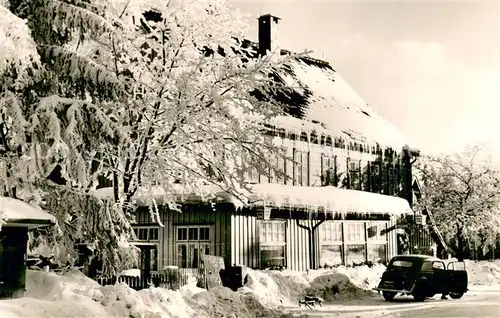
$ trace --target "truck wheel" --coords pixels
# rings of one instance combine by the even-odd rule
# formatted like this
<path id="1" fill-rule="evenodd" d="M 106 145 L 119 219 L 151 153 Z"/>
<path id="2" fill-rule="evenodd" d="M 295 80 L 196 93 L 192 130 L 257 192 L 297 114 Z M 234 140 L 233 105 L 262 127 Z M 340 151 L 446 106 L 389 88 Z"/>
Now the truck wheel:
<path id="1" fill-rule="evenodd" d="M 463 295 L 465 293 L 461 292 L 450 292 L 449 294 L 452 299 L 460 299 Z"/>
<path id="2" fill-rule="evenodd" d="M 420 302 L 421 302 L 425 301 L 426 297 L 426 295 L 419 293 L 415 293 L 417 294 L 413 294 L 413 296 L 415 300 L 415 301 Z"/>
<path id="3" fill-rule="evenodd" d="M 383 297 L 386 301 L 390 301 L 394 299 L 396 295 L 396 293 L 394 292 L 383 291 L 383 294 L 382 292 Z"/>

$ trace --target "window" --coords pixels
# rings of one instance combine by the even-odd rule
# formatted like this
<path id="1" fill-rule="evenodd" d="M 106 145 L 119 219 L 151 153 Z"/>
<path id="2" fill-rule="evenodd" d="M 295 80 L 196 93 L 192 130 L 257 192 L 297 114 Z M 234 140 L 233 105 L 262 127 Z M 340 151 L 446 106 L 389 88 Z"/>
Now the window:
<path id="1" fill-rule="evenodd" d="M 321 176 L 322 186 L 333 185 L 335 186 L 338 180 L 337 179 L 337 156 L 332 157 L 324 154 L 322 155 L 321 166 Z"/>
<path id="2" fill-rule="evenodd" d="M 346 250 L 346 264 L 358 264 L 366 262 L 366 251 L 365 228 L 365 222 L 346 222 L 344 223 Z"/>
<path id="3" fill-rule="evenodd" d="M 342 251 L 343 247 L 342 245 L 333 245 L 321 244 L 320 249 L 320 266 L 334 266 L 343 264 L 343 255 Z"/>
<path id="4" fill-rule="evenodd" d="M 293 185 L 308 186 L 309 184 L 309 152 L 305 152 L 297 151 L 295 148 L 293 151 Z"/>
<path id="5" fill-rule="evenodd" d="M 334 138 L 334 147 L 339 148 L 341 148 L 342 144 L 341 138 Z"/>
<path id="6" fill-rule="evenodd" d="M 283 221 L 265 221 L 261 223 L 260 232 L 260 242 L 261 264 L 261 268 L 267 268 L 275 266 L 285 266 L 286 229 L 286 223 Z"/>
<path id="7" fill-rule="evenodd" d="M 293 185 L 301 185 L 302 183 L 301 164 L 301 157 L 300 152 L 294 149 L 293 150 Z"/>
<path id="8" fill-rule="evenodd" d="M 367 234 L 368 242 L 379 242 L 384 243 L 387 241 L 387 237 L 385 233 L 386 228 L 387 230 L 387 224 L 389 224 L 385 221 L 373 221 L 367 223 Z"/>
<path id="9" fill-rule="evenodd" d="M 301 170 L 302 178 L 301 176 L 302 181 L 302 185 L 307 186 L 309 186 L 309 152 L 302 152 L 301 155 L 302 156 L 301 160 L 302 164 Z"/>
<path id="10" fill-rule="evenodd" d="M 366 227 L 367 225 L 367 253 L 368 261 L 379 262 L 385 262 L 388 260 L 387 255 L 387 236 L 385 232 L 389 223 L 385 221 L 373 221 L 371 222 L 367 222 Z"/>
<path id="11" fill-rule="evenodd" d="M 325 135 L 321 135 L 320 142 L 321 145 L 324 145 L 325 143 Z"/>
<path id="12" fill-rule="evenodd" d="M 384 242 L 384 244 L 368 244 L 367 247 L 367 253 L 368 261 L 371 261 L 377 263 L 386 262 L 387 260 L 387 246 Z"/>
<path id="13" fill-rule="evenodd" d="M 282 152 L 277 154 L 277 157 L 273 158 L 270 158 L 270 165 L 272 166 L 269 170 L 269 183 L 285 184 L 286 176 L 286 149 L 282 149 Z"/>
<path id="14" fill-rule="evenodd" d="M 159 228 L 153 227 L 134 227 L 133 230 L 139 242 L 140 241 L 158 241 L 159 239 Z"/>
<path id="15" fill-rule="evenodd" d="M 432 263 L 432 265 L 433 269 L 444 270 L 445 268 L 445 267 L 443 262 L 436 261 Z"/>
<path id="16" fill-rule="evenodd" d="M 409 261 L 399 260 L 394 260 L 391 265 L 394 267 L 396 267 L 411 268 L 413 265 L 413 263 Z"/>
<path id="17" fill-rule="evenodd" d="M 200 257 L 204 254 L 210 254 L 211 244 L 211 230 L 210 226 L 176 226 L 177 265 L 181 268 L 198 268 L 200 265 Z"/>
<path id="18" fill-rule="evenodd" d="M 329 136 L 327 136 L 326 139 L 326 146 L 330 146 L 331 148 L 332 144 L 332 138 Z"/>
<path id="19" fill-rule="evenodd" d="M 346 264 L 349 265 L 358 264 L 362 264 L 366 262 L 366 245 L 364 244 L 348 244 L 350 245 L 346 245 Z"/>
<path id="20" fill-rule="evenodd" d="M 278 131 L 278 136 L 281 138 L 285 138 L 286 136 L 286 134 L 285 129 L 281 128 L 279 128 Z"/>
<path id="21" fill-rule="evenodd" d="M 278 172 L 282 172 L 281 173 L 276 175 L 277 183 L 282 184 L 286 184 L 287 174 L 286 164 L 287 160 L 285 153 L 284 153 L 277 158 Z"/>
<path id="22" fill-rule="evenodd" d="M 158 271 L 158 251 L 157 246 L 151 247 L 153 246 L 141 246 L 140 249 L 140 260 L 139 258 L 140 265 L 139 263 L 140 268 L 144 270 L 147 266 L 152 271 Z"/>
<path id="23" fill-rule="evenodd" d="M 307 133 L 303 132 L 302 132 L 300 136 L 300 141 L 302 141 L 307 142 L 308 140 L 308 138 Z"/>
<path id="24" fill-rule="evenodd" d="M 338 221 L 325 221 L 320 227 L 320 266 L 333 266 L 343 264 L 342 241 L 342 223 Z"/>
<path id="25" fill-rule="evenodd" d="M 249 170 L 247 174 L 247 181 L 250 183 L 255 183 L 253 184 L 259 183 L 260 177 L 260 175 L 258 171 L 255 167 L 248 167 Z"/>
<path id="26" fill-rule="evenodd" d="M 365 226 L 364 222 L 346 222 L 345 225 L 346 242 L 349 243 L 349 242 L 358 243 L 364 243 L 365 241 Z"/>
<path id="27" fill-rule="evenodd" d="M 318 144 L 318 138 L 316 133 L 314 132 L 312 132 L 310 137 L 311 141 L 311 143 Z"/>
<path id="28" fill-rule="evenodd" d="M 320 230 L 320 240 L 322 244 L 325 243 L 342 243 L 342 223 L 338 221 L 326 221 L 321 225 Z"/>

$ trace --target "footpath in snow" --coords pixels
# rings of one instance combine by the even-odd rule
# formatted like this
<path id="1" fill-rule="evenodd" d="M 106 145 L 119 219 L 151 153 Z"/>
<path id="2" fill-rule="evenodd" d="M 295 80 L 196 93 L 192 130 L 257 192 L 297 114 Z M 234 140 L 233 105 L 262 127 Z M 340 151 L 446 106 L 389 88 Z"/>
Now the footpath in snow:
<path id="1" fill-rule="evenodd" d="M 326 302 L 323 310 L 336 311 L 343 316 L 349 316 L 349 312 L 375 310 L 380 307 L 380 296 L 375 297 L 371 289 L 376 286 L 385 268 L 382 264 L 373 267 L 361 266 L 354 268 L 339 267 L 331 270 L 316 270 L 307 272 L 277 271 L 263 271 L 247 270 L 248 278 L 245 285 L 236 293 L 227 288 L 217 287 L 209 291 L 196 287 L 195 281 L 175 292 L 161 288 L 152 288 L 136 291 L 122 283 L 111 286 L 102 286 L 75 270 L 62 276 L 54 273 L 27 271 L 27 292 L 24 298 L 0 301 L 0 316 L 5 318 L 46 317 L 129 317 L 137 318 L 204 317 L 293 317 L 304 315 L 309 310 L 299 309 L 298 300 L 305 295 L 312 294 L 322 297 Z M 470 290 L 497 289 L 500 285 L 500 261 L 488 262 L 478 262 L 466 261 L 469 278 Z"/>

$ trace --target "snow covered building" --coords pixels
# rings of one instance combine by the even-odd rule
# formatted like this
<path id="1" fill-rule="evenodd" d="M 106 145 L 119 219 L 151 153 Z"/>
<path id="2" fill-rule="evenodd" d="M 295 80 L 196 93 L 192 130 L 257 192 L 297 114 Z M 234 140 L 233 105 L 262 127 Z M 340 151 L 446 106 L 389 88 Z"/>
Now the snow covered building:
<path id="1" fill-rule="evenodd" d="M 216 204 L 184 201 L 182 213 L 164 209 L 160 216 L 164 227 L 151 222 L 148 207 L 139 207 L 134 227 L 139 241 L 135 243 L 142 248 L 142 265 L 154 271 L 170 265 L 186 268 L 198 268 L 201 253 L 222 256 L 227 265 L 244 265 L 255 268 L 284 267 L 293 270 L 305 270 L 318 267 L 386 260 L 398 253 L 396 223 L 406 215 L 414 216 L 411 208 L 413 199 L 411 164 L 418 152 L 408 147 L 404 136 L 354 92 L 328 62 L 308 57 L 301 57 L 288 64 L 279 77 L 291 89 L 278 98 L 286 105 L 288 115 L 275 118 L 266 125 L 266 133 L 275 137 L 293 160 L 277 159 L 275 163 L 289 178 L 269 177 L 250 172 L 247 179 L 254 189 L 253 205 L 237 207 L 228 195 L 220 194 Z M 262 54 L 272 48 L 272 27 L 279 19 L 270 15 L 259 17 L 259 43 L 245 42 Z M 430 238 L 424 235 L 417 244 L 430 246 Z"/>

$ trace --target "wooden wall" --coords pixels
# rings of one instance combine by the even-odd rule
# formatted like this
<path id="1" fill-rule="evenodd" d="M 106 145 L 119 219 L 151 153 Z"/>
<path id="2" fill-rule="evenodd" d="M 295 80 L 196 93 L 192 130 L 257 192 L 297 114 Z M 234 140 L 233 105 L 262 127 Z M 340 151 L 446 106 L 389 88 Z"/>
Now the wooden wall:
<path id="1" fill-rule="evenodd" d="M 231 216 L 231 265 L 244 265 L 253 268 L 258 268 L 260 263 L 259 242 L 259 227 L 260 223 L 255 216 L 237 214 Z"/>
<path id="2" fill-rule="evenodd" d="M 236 265 L 244 265 L 253 268 L 259 268 L 261 263 L 260 256 L 260 239 L 259 230 L 262 220 L 257 220 L 256 216 L 236 214 L 231 216 L 231 230 L 232 234 L 231 247 L 231 264 Z M 306 230 L 298 226 L 296 220 L 286 220 L 286 264 L 287 269 L 291 270 L 302 271 L 309 269 L 309 237 Z M 305 225 L 312 221 L 300 221 Z"/>
<path id="3" fill-rule="evenodd" d="M 217 205 L 214 210 L 210 205 L 185 205 L 182 213 L 165 209 L 161 213 L 161 220 L 164 225 L 160 229 L 158 245 L 159 255 L 159 269 L 167 265 L 177 265 L 177 254 L 175 226 L 180 225 L 210 225 L 214 234 L 211 250 L 212 254 L 223 257 L 226 265 L 243 265 L 253 268 L 260 268 L 261 264 L 260 255 L 260 234 L 259 230 L 263 220 L 258 220 L 254 213 L 237 213 L 232 205 Z M 309 233 L 303 226 L 310 227 L 319 221 L 288 219 L 286 222 L 286 246 L 285 250 L 286 266 L 288 270 L 303 271 L 310 269 L 310 258 Z M 387 233 L 388 246 L 387 254 L 388 260 L 397 254 L 397 232 L 394 230 Z M 138 226 L 159 226 L 152 222 L 147 208 L 141 207 L 137 216 Z M 319 265 L 320 253 L 320 232 L 317 228 L 315 237 L 316 257 L 316 264 Z M 388 227 L 396 224 L 396 217 L 392 216 L 390 220 Z"/>
<path id="4" fill-rule="evenodd" d="M 388 247 L 388 257 L 389 261 L 392 257 L 398 255 L 397 230 L 392 230 L 394 231 L 390 231 L 387 233 Z M 397 222 L 397 217 L 393 215 L 390 219 L 389 227 L 395 226 Z"/>
<path id="5" fill-rule="evenodd" d="M 225 205 L 213 208 L 209 205 L 202 205 L 188 204 L 183 206 L 183 212 L 179 212 L 170 210 L 163 206 L 160 211 L 161 221 L 165 227 L 160 227 L 158 244 L 159 260 L 159 268 L 169 265 L 177 265 L 176 226 L 201 225 L 209 225 L 213 234 L 213 244 L 211 244 L 211 254 L 223 257 L 226 265 L 230 265 L 231 223 L 230 212 L 235 209 Z M 147 207 L 140 207 L 137 216 L 137 226 L 152 225 L 159 226 L 151 221 L 150 214 Z"/>

